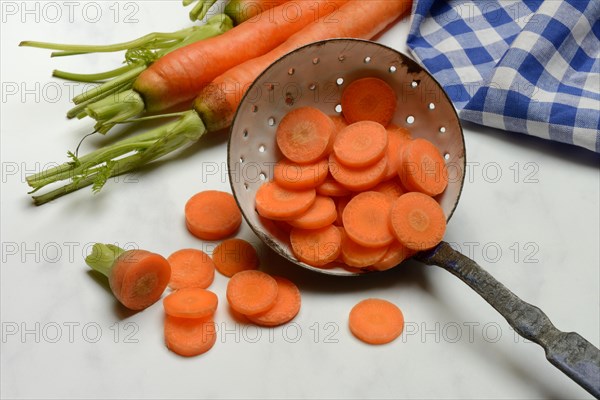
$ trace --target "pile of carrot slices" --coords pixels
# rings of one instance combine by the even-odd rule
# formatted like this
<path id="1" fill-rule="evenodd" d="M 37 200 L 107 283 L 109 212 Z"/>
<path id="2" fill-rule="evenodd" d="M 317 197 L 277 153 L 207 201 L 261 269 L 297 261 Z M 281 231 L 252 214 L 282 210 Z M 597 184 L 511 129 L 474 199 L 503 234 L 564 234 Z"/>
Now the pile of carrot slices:
<path id="1" fill-rule="evenodd" d="M 432 248 L 442 240 L 446 226 L 446 217 L 441 207 L 434 197 L 444 192 L 447 185 L 445 161 L 440 152 L 431 142 L 420 138 L 413 139 L 409 130 L 391 124 L 397 105 L 396 95 L 391 86 L 381 79 L 369 77 L 353 81 L 343 91 L 341 101 L 343 115 L 330 117 L 315 107 L 303 107 L 292 110 L 282 118 L 277 128 L 276 142 L 284 158 L 275 165 L 273 180 L 262 185 L 256 193 L 256 209 L 261 216 L 278 222 L 279 227 L 288 225 L 291 249 L 298 260 L 315 267 L 329 268 L 339 265 L 349 268 L 384 270 L 394 267 L 417 252 Z"/>

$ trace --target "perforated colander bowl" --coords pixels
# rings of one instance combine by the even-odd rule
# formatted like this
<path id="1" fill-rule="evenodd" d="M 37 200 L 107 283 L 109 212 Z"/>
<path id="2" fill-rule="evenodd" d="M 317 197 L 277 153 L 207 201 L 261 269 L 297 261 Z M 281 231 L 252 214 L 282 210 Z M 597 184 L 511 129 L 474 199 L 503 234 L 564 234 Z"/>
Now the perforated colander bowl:
<path id="1" fill-rule="evenodd" d="M 340 101 L 344 88 L 354 80 L 365 77 L 378 77 L 390 84 L 397 94 L 398 106 L 392 122 L 409 129 L 414 137 L 422 137 L 434 143 L 445 157 L 449 174 L 449 186 L 438 199 L 448 218 L 452 215 L 462 188 L 465 167 L 465 152 L 461 126 L 453 106 L 444 91 L 428 72 L 406 56 L 391 48 L 369 41 L 350 39 L 333 39 L 304 46 L 276 61 L 253 83 L 242 100 L 232 126 L 229 144 L 228 161 L 232 189 L 247 222 L 257 235 L 276 252 L 298 265 L 321 272 L 339 275 L 355 275 L 341 268 L 319 269 L 298 261 L 291 251 L 287 234 L 280 231 L 276 225 L 260 217 L 255 210 L 254 201 L 256 192 L 265 180 L 272 180 L 274 163 L 283 157 L 276 145 L 276 132 L 279 121 L 292 109 L 305 106 L 314 106 L 329 115 L 339 115 L 342 111 Z"/>

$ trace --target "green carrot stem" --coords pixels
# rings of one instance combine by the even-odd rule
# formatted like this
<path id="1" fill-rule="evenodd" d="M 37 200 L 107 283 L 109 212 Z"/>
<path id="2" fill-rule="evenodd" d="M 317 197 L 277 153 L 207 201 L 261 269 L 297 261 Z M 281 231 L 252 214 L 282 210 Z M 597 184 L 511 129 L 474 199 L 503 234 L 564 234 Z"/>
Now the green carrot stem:
<path id="1" fill-rule="evenodd" d="M 115 261 L 121 255 L 127 251 L 115 245 L 99 243 L 95 243 L 90 254 L 84 259 L 87 265 L 94 270 L 103 274 L 108 278 L 110 274 Z"/>
<path id="2" fill-rule="evenodd" d="M 85 110 L 88 115 L 97 121 L 94 129 L 103 134 L 107 133 L 115 124 L 127 121 L 135 117 L 143 112 L 145 108 L 144 100 L 135 90 L 127 90 L 107 97 L 101 100 L 90 104 Z"/>
<path id="3" fill-rule="evenodd" d="M 96 97 L 78 104 L 67 112 L 67 118 L 71 119 L 76 117 L 80 119 L 89 115 L 84 111 L 88 105 L 101 100 L 113 94 L 122 92 L 131 89 L 133 85 L 133 81 L 123 83 L 121 86 L 117 86 L 110 90 L 108 90 L 102 94 Z"/>
<path id="4" fill-rule="evenodd" d="M 202 20 L 205 16 L 208 11 L 217 0 L 198 0 L 198 2 L 193 8 L 190 12 L 189 15 L 191 21 Z"/>
<path id="5" fill-rule="evenodd" d="M 73 102 L 76 104 L 79 104 L 87 100 L 92 99 L 102 94 L 106 91 L 123 84 L 134 79 L 142 72 L 146 69 L 146 65 L 140 64 L 134 68 L 126 72 L 118 77 L 106 82 L 99 86 L 89 90 L 73 98 Z"/>
<path id="6" fill-rule="evenodd" d="M 129 71 L 137 67 L 135 64 L 130 64 L 108 71 L 91 74 L 84 74 L 74 73 L 58 70 L 54 70 L 52 75 L 55 77 L 68 80 L 80 82 L 87 82 L 91 83 L 113 78 Z"/>

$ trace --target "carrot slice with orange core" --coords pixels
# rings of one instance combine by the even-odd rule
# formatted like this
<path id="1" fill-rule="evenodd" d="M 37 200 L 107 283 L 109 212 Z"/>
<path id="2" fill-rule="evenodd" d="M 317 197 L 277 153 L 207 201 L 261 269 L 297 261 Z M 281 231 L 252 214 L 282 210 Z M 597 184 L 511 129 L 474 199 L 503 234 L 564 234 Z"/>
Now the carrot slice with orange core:
<path id="1" fill-rule="evenodd" d="M 324 182 L 316 188 L 316 191 L 319 195 L 335 197 L 346 196 L 350 194 L 350 190 L 345 187 L 334 179 L 332 176 L 328 176 Z"/>
<path id="2" fill-rule="evenodd" d="M 391 342 L 398 337 L 402 333 L 404 326 L 404 317 L 400 309 L 392 303 L 386 300 L 370 298 L 360 302 L 352 308 L 349 317 L 349 327 L 354 336 L 366 343 L 371 344 L 383 344 Z"/>
<path id="3" fill-rule="evenodd" d="M 189 231 L 195 236 L 204 240 L 217 240 L 222 239 L 236 232 L 241 224 L 242 220 L 241 212 L 234 198 L 231 194 L 213 190 L 201 192 L 189 199 L 185 206 L 185 213 L 186 225 Z"/>
<path id="4" fill-rule="evenodd" d="M 212 318 L 180 318 L 166 315 L 164 326 L 164 333 L 166 345 L 170 350 L 179 355 L 188 357 L 200 355 L 210 350 L 214 345 L 217 337 L 215 324 Z"/>
<path id="5" fill-rule="evenodd" d="M 230 306 L 236 311 L 245 315 L 252 315 L 264 312 L 271 308 L 275 303 L 278 291 L 278 286 L 276 280 L 269 275 L 263 272 L 254 270 L 240 272 L 234 275 L 229 281 L 227 286 L 226 295 Z"/>
<path id="6" fill-rule="evenodd" d="M 311 230 L 296 228 L 292 229 L 290 236 L 290 241 L 294 255 L 301 261 L 312 266 L 322 267 L 336 260 L 340 254 L 341 246 L 341 234 L 337 227 L 331 225 L 323 228 Z"/>
<path id="7" fill-rule="evenodd" d="M 328 176 L 328 161 L 326 157 L 313 164 L 297 164 L 285 159 L 276 163 L 274 169 L 274 181 L 282 187 L 292 190 L 300 190 L 314 188 L 322 184 Z"/>
<path id="8" fill-rule="evenodd" d="M 368 77 L 352 81 L 342 93 L 341 102 L 343 113 L 347 121 L 351 124 L 355 122 L 367 120 L 377 122 L 385 126 L 389 124 L 395 112 L 397 103 L 396 95 L 392 87 L 384 81 L 378 78 Z"/>
<path id="9" fill-rule="evenodd" d="M 307 229 L 318 229 L 332 224 L 337 219 L 337 212 L 335 204 L 331 198 L 322 196 L 316 196 L 315 202 L 313 204 L 307 211 L 298 217 L 287 222 L 293 227 Z"/>
<path id="10" fill-rule="evenodd" d="M 388 165 L 384 179 L 386 180 L 391 178 L 397 176 L 399 167 L 399 151 L 403 144 L 410 142 L 412 138 L 409 130 L 405 128 L 392 125 L 387 128 L 388 140 L 387 153 Z"/>
<path id="11" fill-rule="evenodd" d="M 264 218 L 285 220 L 296 218 L 308 210 L 315 200 L 316 193 L 314 189 L 309 189 L 298 191 L 286 189 L 274 182 L 265 182 L 257 191 L 255 199 L 257 212 Z"/>
<path id="12" fill-rule="evenodd" d="M 401 185 L 399 178 L 396 176 L 395 178 L 382 182 L 370 190 L 387 195 L 395 199 L 407 192 Z"/>
<path id="13" fill-rule="evenodd" d="M 394 238 L 389 226 L 390 212 L 393 201 L 389 196 L 377 192 L 369 191 L 358 194 L 352 198 L 345 208 L 342 217 L 344 227 L 348 236 L 355 242 L 363 246 L 379 248 L 387 246 L 393 242 Z"/>
<path id="14" fill-rule="evenodd" d="M 430 142 L 424 139 L 419 138 L 411 141 L 402 147 L 401 162 L 399 173 L 401 179 L 404 186 L 408 189 L 426 194 L 432 196 L 438 195 L 444 191 L 448 182 L 448 178 L 444 159 L 437 148 Z"/>
<path id="15" fill-rule="evenodd" d="M 184 288 L 176 291 L 170 294 L 163 299 L 163 306 L 167 315 L 180 318 L 205 318 L 213 316 L 217 308 L 218 302 L 218 298 L 213 292 L 199 288 Z"/>
<path id="16" fill-rule="evenodd" d="M 381 182 L 387 167 L 387 157 L 383 157 L 373 165 L 362 168 L 350 168 L 345 166 L 338 161 L 334 154 L 331 154 L 329 160 L 329 166 L 330 172 L 334 179 L 348 189 L 354 191 L 363 191 L 371 188 Z"/>
<path id="17" fill-rule="evenodd" d="M 215 269 L 215 264 L 208 254 L 196 249 L 182 249 L 171 254 L 167 259 L 171 267 L 171 277 L 168 286 L 172 289 L 176 290 L 188 287 L 195 287 L 205 289 L 211 285 L 214 279 Z"/>
<path id="18" fill-rule="evenodd" d="M 350 125 L 339 132 L 336 137 L 333 146 L 333 151 L 338 161 L 348 167 L 357 168 L 370 166 L 382 158 L 386 151 L 388 138 L 387 132 L 381 124 L 371 121 L 360 121 Z"/>
<path id="19" fill-rule="evenodd" d="M 333 121 L 325 114 L 319 110 L 313 107 L 302 107 L 291 111 L 286 114 L 279 124 L 276 134 L 276 140 L 280 150 L 290 160 L 297 163 L 313 163 L 326 155 L 332 144 L 331 139 L 335 133 L 335 127 Z"/>
<path id="20" fill-rule="evenodd" d="M 341 258 L 344 263 L 350 267 L 361 268 L 370 266 L 379 261 L 386 253 L 388 249 L 388 246 L 377 248 L 371 248 L 363 246 L 351 240 L 345 232 L 344 228 L 339 228 L 342 233 L 341 252 Z"/>
<path id="21" fill-rule="evenodd" d="M 248 242 L 244 240 L 235 238 L 226 240 L 214 248 L 212 257 L 216 268 L 221 274 L 230 277 L 242 271 L 249 270 L 254 270 L 258 268 L 259 264 L 259 257 L 254 247 Z"/>
<path id="22" fill-rule="evenodd" d="M 417 192 L 411 192 L 401 196 L 393 202 L 390 214 L 390 225 L 393 232 L 398 241 L 408 248 L 417 251 L 427 250 L 434 247 L 441 242 L 445 232 L 446 226 L 446 219 L 443 211 L 440 205 L 432 198 L 424 194 Z"/>
<path id="23" fill-rule="evenodd" d="M 277 276 L 273 276 L 278 286 L 278 293 L 274 305 L 268 310 L 259 314 L 246 316 L 250 321 L 258 325 L 268 327 L 277 326 L 291 321 L 299 312 L 301 305 L 301 296 L 298 287 L 293 283 L 287 279 Z"/>
<path id="24" fill-rule="evenodd" d="M 379 271 L 383 271 L 394 267 L 398 265 L 405 260 L 411 257 L 415 252 L 407 248 L 398 241 L 394 241 L 388 248 L 388 249 L 384 256 L 378 261 L 373 264 L 373 268 Z"/>

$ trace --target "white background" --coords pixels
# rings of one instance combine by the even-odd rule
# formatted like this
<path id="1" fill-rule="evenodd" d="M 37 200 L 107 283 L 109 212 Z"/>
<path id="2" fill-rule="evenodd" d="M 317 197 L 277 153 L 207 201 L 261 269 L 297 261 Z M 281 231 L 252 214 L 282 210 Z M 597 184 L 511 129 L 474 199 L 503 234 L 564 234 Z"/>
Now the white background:
<path id="1" fill-rule="evenodd" d="M 191 25 L 179 1 L 99 2 L 84 14 L 84 3 L 75 3 L 71 20 L 65 2 L 55 2 L 63 16 L 35 1 L 26 3 L 33 14 L 24 13 L 25 2 L 2 2 L 1 47 L 2 101 L 1 108 L 2 219 L 1 316 L 1 394 L 3 398 L 421 398 L 589 398 L 586 393 L 546 361 L 542 349 L 516 336 L 504 319 L 460 281 L 441 269 L 410 262 L 395 270 L 360 278 L 334 278 L 302 270 L 271 254 L 244 225 L 239 235 L 259 247 L 263 270 L 288 277 L 298 284 L 303 296 L 302 310 L 292 325 L 268 330 L 237 323 L 228 312 L 224 295 L 227 279 L 217 274 L 212 288 L 222 300 L 215 319 L 223 330 L 213 350 L 197 358 L 184 359 L 168 351 L 162 342 L 163 309 L 160 303 L 136 315 L 123 310 L 82 261 L 93 241 L 134 245 L 166 255 L 180 248 L 195 247 L 210 252 L 215 244 L 198 241 L 185 230 L 182 206 L 191 195 L 205 189 L 231 190 L 225 178 L 226 134 L 208 137 L 170 161 L 131 176 L 111 180 L 99 196 L 86 189 L 39 208 L 32 206 L 23 177 L 52 163 L 64 161 L 67 148 L 72 150 L 82 135 L 91 131 L 91 120 L 67 121 L 64 117 L 71 95 L 65 82 L 49 78 L 53 68 L 87 73 L 112 68 L 121 60 L 120 54 L 51 59 L 47 51 L 16 47 L 22 39 L 75 43 L 111 43 L 130 39 L 152 31 L 170 31 Z M 465 123 L 464 129 L 469 167 L 461 201 L 447 231 L 446 240 L 455 243 L 519 296 L 543 309 L 559 329 L 577 331 L 598 347 L 599 343 L 599 225 L 600 181 L 597 156 L 589 151 Z M 361 344 L 347 330 L 347 315 L 353 305 L 366 297 L 383 297 L 402 307 L 407 323 L 404 335 L 391 344 L 377 347 Z M 387 32 L 379 41 L 405 52 L 406 20 Z M 203 176 L 202 171 L 210 162 L 219 165 L 221 176 Z M 83 144 L 84 153 L 103 141 L 96 139 Z M 96 7 L 102 12 L 94 24 Z"/>

